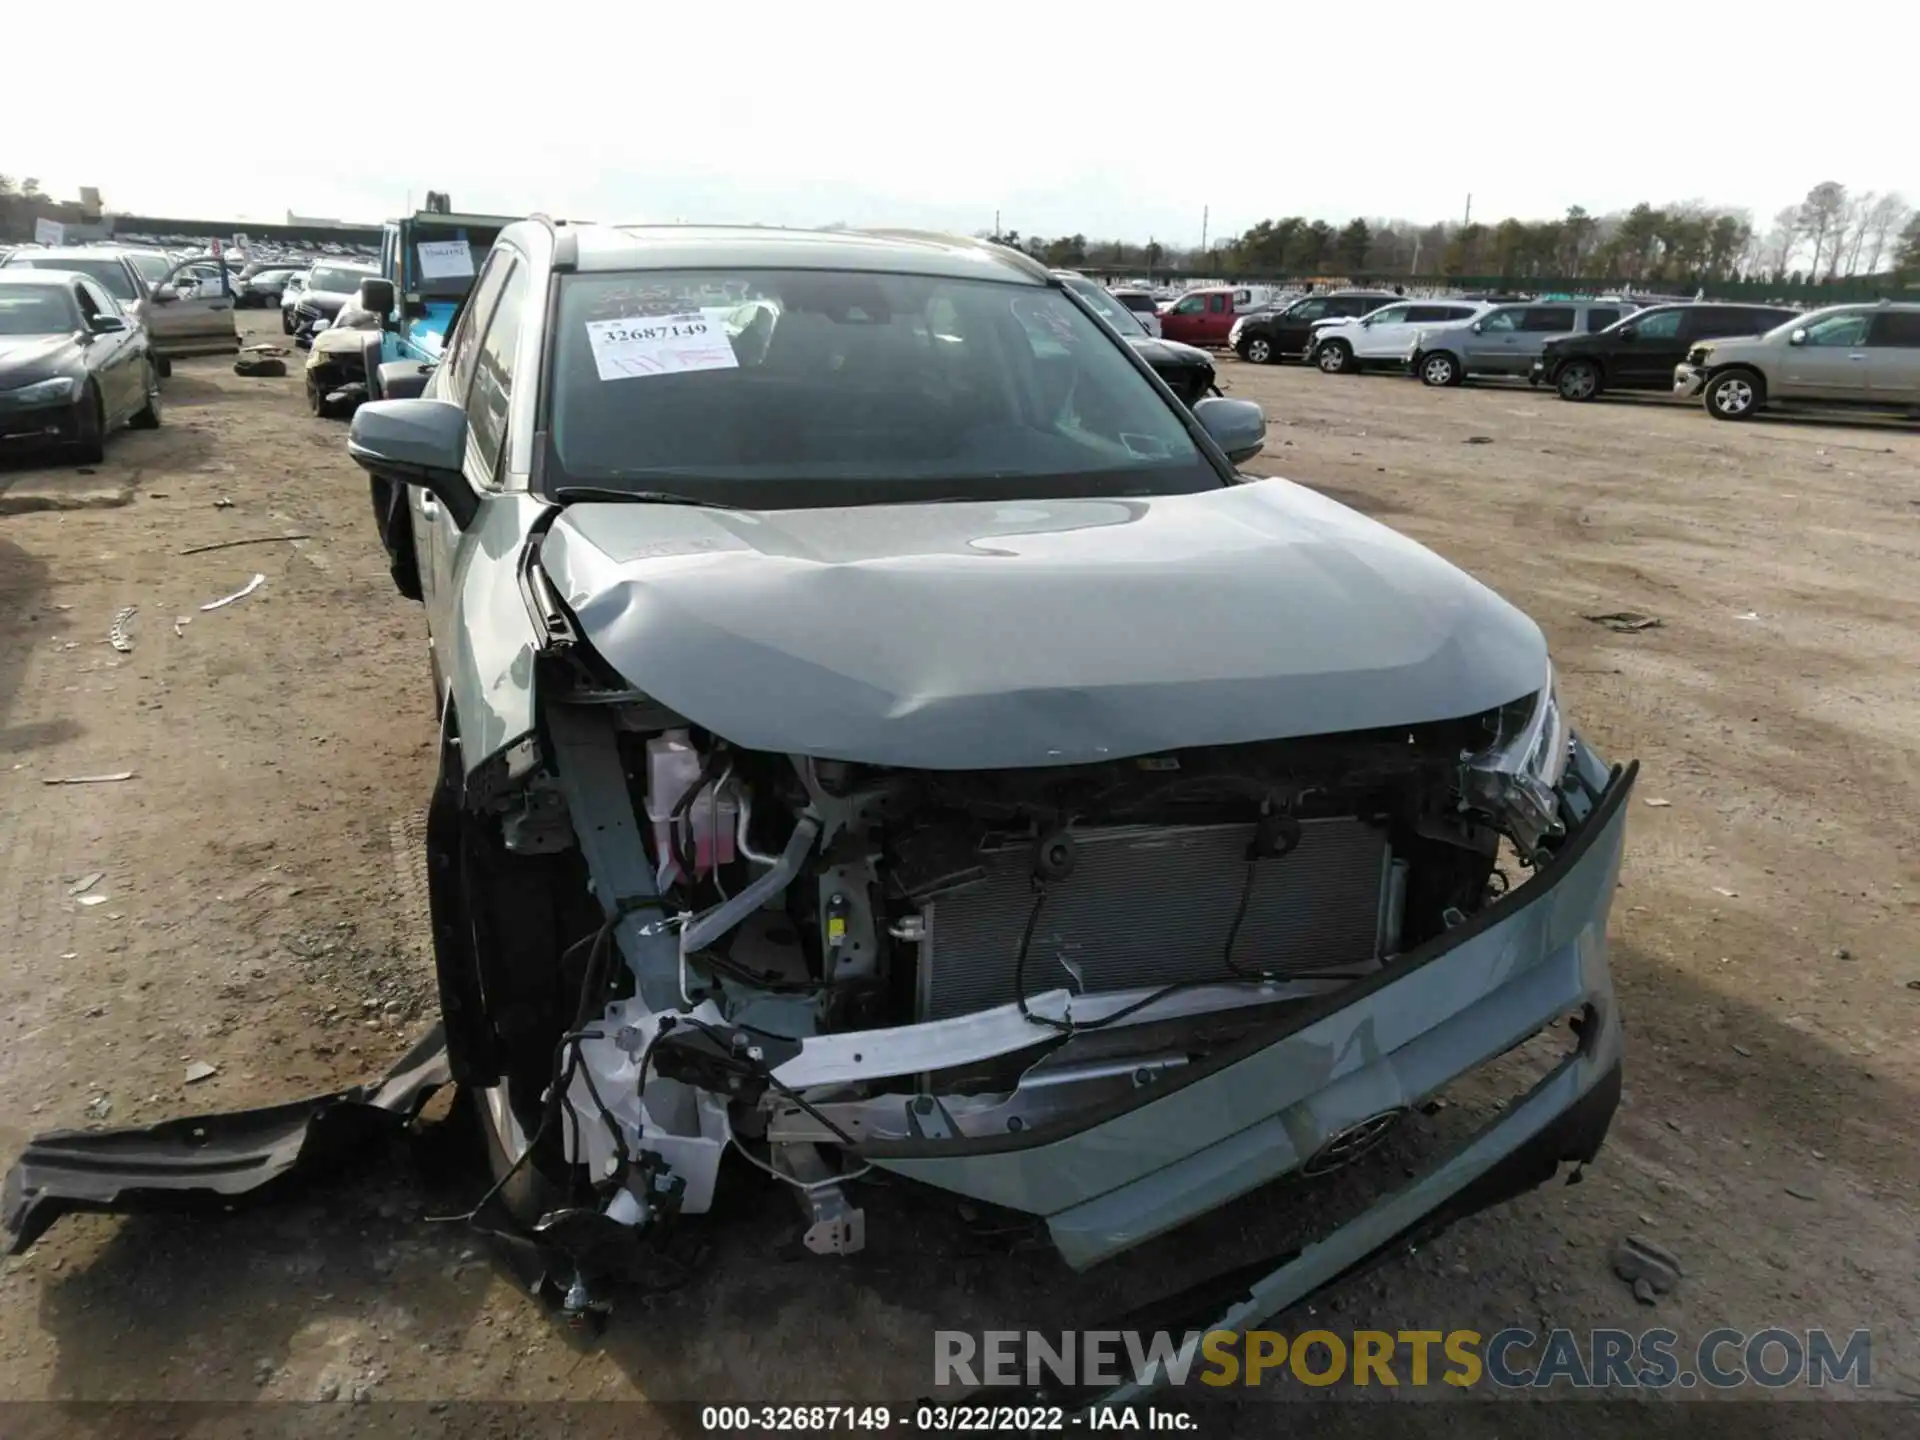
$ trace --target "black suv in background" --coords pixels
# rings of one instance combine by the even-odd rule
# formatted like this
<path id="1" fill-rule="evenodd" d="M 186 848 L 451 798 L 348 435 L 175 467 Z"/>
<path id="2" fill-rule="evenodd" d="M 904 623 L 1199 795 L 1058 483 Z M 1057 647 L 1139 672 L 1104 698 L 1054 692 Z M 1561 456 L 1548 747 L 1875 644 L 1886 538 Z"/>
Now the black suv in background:
<path id="1" fill-rule="evenodd" d="M 1312 328 L 1315 321 L 1339 318 L 1357 318 L 1406 297 L 1390 291 L 1350 290 L 1307 295 L 1278 311 L 1247 317 L 1239 326 L 1233 345 L 1240 358 L 1255 363 L 1278 363 L 1284 358 L 1303 359 L 1312 339 Z"/>
<path id="2" fill-rule="evenodd" d="M 1532 384 L 1551 384 L 1564 401 L 1588 401 L 1609 389 L 1672 390 L 1674 371 L 1696 341 L 1760 335 L 1793 317 L 1796 312 L 1785 307 L 1715 302 L 1660 305 L 1641 310 L 1594 334 L 1568 336 L 1549 341 L 1530 372 Z"/>

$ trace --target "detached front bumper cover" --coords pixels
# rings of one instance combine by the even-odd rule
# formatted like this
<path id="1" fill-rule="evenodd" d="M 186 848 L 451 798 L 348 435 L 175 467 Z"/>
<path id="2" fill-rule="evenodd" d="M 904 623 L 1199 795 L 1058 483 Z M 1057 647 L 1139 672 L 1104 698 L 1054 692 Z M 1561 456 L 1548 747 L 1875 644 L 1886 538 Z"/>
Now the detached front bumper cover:
<path id="1" fill-rule="evenodd" d="M 59 1217 L 71 1213 L 125 1213 L 149 1211 L 229 1211 L 271 1199 L 294 1184 L 333 1170 L 348 1154 L 378 1139 L 404 1131 L 436 1089 L 450 1082 L 443 1033 L 438 1025 L 398 1061 L 382 1082 L 262 1109 L 166 1121 L 150 1127 L 87 1131 L 56 1131 L 34 1138 L 5 1176 L 3 1208 L 13 1255 L 28 1249 Z"/>

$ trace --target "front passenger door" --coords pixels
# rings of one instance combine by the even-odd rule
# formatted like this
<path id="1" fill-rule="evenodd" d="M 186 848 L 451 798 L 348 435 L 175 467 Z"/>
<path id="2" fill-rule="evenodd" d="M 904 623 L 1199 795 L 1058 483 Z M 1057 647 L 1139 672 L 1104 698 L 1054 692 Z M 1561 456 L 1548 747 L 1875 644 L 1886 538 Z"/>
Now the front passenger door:
<path id="1" fill-rule="evenodd" d="M 1830 315 L 1805 328 L 1800 344 L 1787 344 L 1781 366 L 1781 380 L 1773 392 L 1783 398 L 1859 400 L 1867 399 L 1870 352 L 1867 346 L 1867 334 L 1872 315 L 1864 310 Z"/>
<path id="2" fill-rule="evenodd" d="M 1670 385 L 1674 368 L 1684 360 L 1686 352 L 1695 335 L 1689 327 L 1689 311 L 1677 308 L 1657 311 L 1629 322 L 1631 334 L 1617 333 L 1618 342 L 1606 362 L 1613 381 L 1625 386 L 1644 385 L 1659 387 Z"/>

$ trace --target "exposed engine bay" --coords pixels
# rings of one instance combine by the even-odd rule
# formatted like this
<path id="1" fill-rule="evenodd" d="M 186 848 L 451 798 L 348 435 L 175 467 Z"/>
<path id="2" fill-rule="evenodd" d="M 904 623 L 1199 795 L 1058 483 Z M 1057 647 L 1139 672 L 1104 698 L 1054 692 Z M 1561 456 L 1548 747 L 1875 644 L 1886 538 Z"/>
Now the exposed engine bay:
<path id="1" fill-rule="evenodd" d="M 458 995 L 448 1006 L 456 1074 L 483 1084 L 506 1151 L 587 1180 L 602 1216 L 627 1227 L 710 1208 L 727 1148 L 794 1188 L 808 1214 L 807 1246 L 825 1254 L 859 1249 L 865 1219 L 843 1192 L 865 1145 L 1043 1137 L 1236 1044 L 1301 1004 L 1351 985 L 1483 908 L 1507 889 L 1501 844 L 1525 867 L 1557 823 L 1552 795 L 1569 741 L 1550 687 L 1491 713 L 1391 731 L 1216 747 L 1046 769 L 922 771 L 740 749 L 631 691 L 581 688 L 547 705 L 544 744 L 525 747 L 522 774 L 466 791 L 469 892 L 493 895 L 493 921 L 475 920 L 471 978 L 490 1034 L 461 1042 Z M 540 951 L 513 947 L 518 875 L 591 892 L 602 919 L 574 925 L 548 976 L 528 976 Z M 559 983 L 566 1006 L 515 1004 Z M 462 985 L 442 956 L 443 995 Z"/>

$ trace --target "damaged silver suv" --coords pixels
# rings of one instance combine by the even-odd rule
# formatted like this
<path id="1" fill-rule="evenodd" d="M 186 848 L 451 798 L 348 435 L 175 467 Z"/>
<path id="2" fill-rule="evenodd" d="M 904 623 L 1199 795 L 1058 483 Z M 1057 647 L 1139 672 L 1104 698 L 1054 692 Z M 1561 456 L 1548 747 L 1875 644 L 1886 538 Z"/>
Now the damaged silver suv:
<path id="1" fill-rule="evenodd" d="M 1604 942 L 1633 770 L 1608 768 L 1568 728 L 1539 629 L 1500 598 L 1420 546 L 1302 487 L 1235 472 L 1263 443 L 1257 406 L 1216 398 L 1186 408 L 1066 284 L 1006 248 L 919 234 L 557 226 L 533 219 L 501 233 L 425 397 L 362 406 L 349 449 L 376 481 L 403 490 L 444 719 L 443 769 L 427 824 L 437 962 L 452 1076 L 480 1095 L 502 1202 L 583 1305 L 606 1258 L 755 1180 L 791 1186 L 812 1251 L 850 1253 L 885 1216 L 862 1177 L 884 1172 L 1037 1219 L 1070 1267 L 1093 1267 L 1285 1176 L 1316 1176 L 1354 1160 L 1450 1082 L 1545 1031 L 1562 1038 L 1549 1071 L 1438 1163 L 1241 1278 L 1195 1328 L 1248 1326 L 1373 1256 L 1595 1155 L 1619 1097 L 1620 1030 Z"/>

